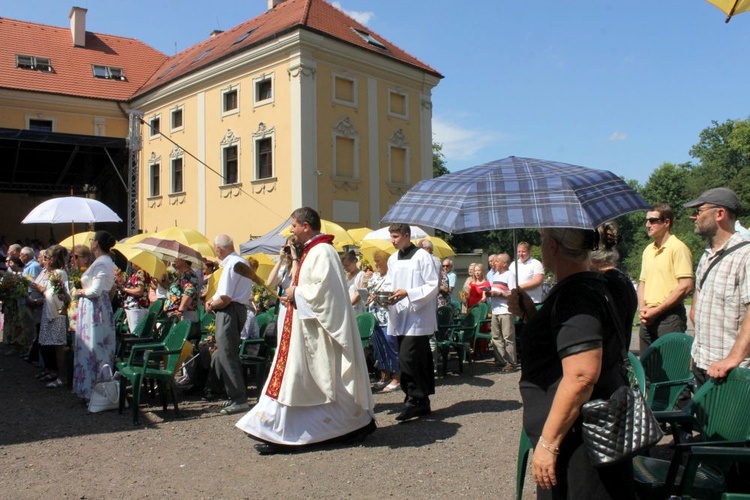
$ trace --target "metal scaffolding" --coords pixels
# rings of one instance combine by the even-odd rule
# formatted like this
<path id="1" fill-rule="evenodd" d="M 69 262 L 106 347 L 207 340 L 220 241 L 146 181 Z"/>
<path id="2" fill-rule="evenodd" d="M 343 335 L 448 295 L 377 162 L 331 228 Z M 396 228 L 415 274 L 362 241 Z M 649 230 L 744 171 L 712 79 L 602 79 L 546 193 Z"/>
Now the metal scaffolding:
<path id="1" fill-rule="evenodd" d="M 129 176 L 128 191 L 128 209 L 127 218 L 128 236 L 133 236 L 139 232 L 138 215 L 139 160 L 139 155 L 142 145 L 140 130 L 140 126 L 143 113 L 135 110 L 130 110 L 129 115 L 129 134 L 127 143 L 129 152 L 128 172 Z"/>

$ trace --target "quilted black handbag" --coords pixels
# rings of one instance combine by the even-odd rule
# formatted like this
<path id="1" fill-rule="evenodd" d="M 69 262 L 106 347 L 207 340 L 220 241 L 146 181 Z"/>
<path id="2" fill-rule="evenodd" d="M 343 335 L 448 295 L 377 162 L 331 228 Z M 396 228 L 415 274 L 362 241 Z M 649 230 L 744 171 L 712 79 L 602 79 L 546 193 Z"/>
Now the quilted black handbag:
<path id="1" fill-rule="evenodd" d="M 617 389 L 608 400 L 600 399 L 589 401 L 582 406 L 582 437 L 591 463 L 596 467 L 614 464 L 630 458 L 656 444 L 663 436 L 663 432 L 639 390 L 623 385 Z"/>
<path id="2" fill-rule="evenodd" d="M 600 399 L 589 401 L 581 407 L 582 426 L 582 438 L 587 450 L 587 454 L 593 466 L 597 467 L 615 464 L 646 450 L 660 441 L 663 436 L 663 431 L 636 384 L 635 388 L 628 386 L 621 386 L 612 394 L 608 400 Z M 610 294 L 606 292 L 605 297 L 620 344 L 624 367 L 631 367 L 627 356 L 628 342 L 617 312 L 614 307 Z"/>

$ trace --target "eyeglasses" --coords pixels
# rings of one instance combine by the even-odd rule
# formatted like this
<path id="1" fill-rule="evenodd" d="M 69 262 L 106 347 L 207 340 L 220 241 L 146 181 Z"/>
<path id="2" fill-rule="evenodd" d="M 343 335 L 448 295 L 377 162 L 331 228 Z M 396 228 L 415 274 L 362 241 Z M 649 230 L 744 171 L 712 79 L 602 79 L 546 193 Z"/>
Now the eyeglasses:
<path id="1" fill-rule="evenodd" d="M 702 206 L 696 209 L 695 209 L 691 216 L 692 217 L 696 217 L 700 216 L 703 212 L 713 209 L 721 208 L 722 207 L 714 206 L 710 206 L 706 207 Z"/>
<path id="2" fill-rule="evenodd" d="M 664 223 L 664 219 L 662 218 L 651 217 L 653 218 L 648 218 L 647 217 L 646 222 L 652 224 Z"/>
<path id="3" fill-rule="evenodd" d="M 448 265 L 442 265 L 443 268 L 449 268 L 452 266 Z"/>
<path id="4" fill-rule="evenodd" d="M 73 254 L 70 256 L 73 258 L 82 258 L 82 256 L 81 255 Z"/>

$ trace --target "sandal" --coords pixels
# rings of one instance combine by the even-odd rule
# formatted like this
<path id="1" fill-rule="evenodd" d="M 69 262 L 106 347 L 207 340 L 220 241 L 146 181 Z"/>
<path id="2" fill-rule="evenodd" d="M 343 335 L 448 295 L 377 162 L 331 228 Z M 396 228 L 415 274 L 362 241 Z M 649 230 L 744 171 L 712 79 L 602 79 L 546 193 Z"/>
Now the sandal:
<path id="1" fill-rule="evenodd" d="M 386 393 L 387 392 L 391 392 L 396 391 L 401 389 L 400 383 L 398 383 L 394 385 L 389 384 L 384 388 L 383 388 L 382 392 Z"/>
<path id="2" fill-rule="evenodd" d="M 48 382 L 53 381 L 58 378 L 57 374 L 53 373 L 54 372 L 50 372 L 45 376 L 40 378 L 41 381 L 46 381 Z"/>
<path id="3" fill-rule="evenodd" d="M 49 375 L 51 373 L 47 370 L 42 370 L 42 371 L 36 374 L 35 377 L 35 378 L 40 380 Z"/>
<path id="4" fill-rule="evenodd" d="M 66 383 L 62 382 L 60 378 L 56 378 L 56 380 L 52 381 L 47 384 L 46 385 L 47 388 L 58 388 L 64 386 L 65 384 Z"/>

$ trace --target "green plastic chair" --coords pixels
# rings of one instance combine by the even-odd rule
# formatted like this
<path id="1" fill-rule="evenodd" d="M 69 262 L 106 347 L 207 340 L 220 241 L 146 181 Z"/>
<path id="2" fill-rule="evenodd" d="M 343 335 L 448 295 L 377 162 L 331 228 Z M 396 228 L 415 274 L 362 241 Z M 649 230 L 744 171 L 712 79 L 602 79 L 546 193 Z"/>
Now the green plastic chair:
<path id="1" fill-rule="evenodd" d="M 642 456 L 634 457 L 633 464 L 636 491 L 641 499 L 654 498 L 664 499 L 673 494 L 680 495 L 684 498 L 699 498 L 718 499 L 727 487 L 723 476 L 732 461 L 742 459 L 735 456 L 747 454 L 750 443 L 750 420 L 746 413 L 750 405 L 750 369 L 734 368 L 725 380 L 719 383 L 709 380 L 696 392 L 691 401 L 682 411 L 672 411 L 654 412 L 658 421 L 671 423 L 676 442 L 678 442 L 677 424 L 690 424 L 700 430 L 702 442 L 678 443 L 671 461 Z M 681 464 L 684 454 L 688 454 L 688 464 L 684 469 Z"/>
<path id="2" fill-rule="evenodd" d="M 685 333 L 670 333 L 661 336 L 641 354 L 641 361 L 645 374 L 647 387 L 646 398 L 648 403 L 652 410 L 657 411 L 672 410 L 683 390 L 691 385 L 693 381 L 693 375 L 691 369 L 691 351 L 693 338 Z"/>
<path id="3" fill-rule="evenodd" d="M 646 379 L 644 369 L 640 361 L 637 356 L 630 352 L 628 352 L 628 358 L 630 362 L 630 366 L 627 371 L 629 383 L 632 388 L 637 388 L 645 397 L 646 391 Z"/>
<path id="4" fill-rule="evenodd" d="M 482 318 L 482 308 L 472 308 L 463 318 L 460 324 L 452 325 L 448 330 L 445 340 L 438 340 L 437 347 L 442 359 L 443 373 L 444 377 L 447 373 L 447 367 L 450 350 L 455 349 L 458 354 L 459 369 L 459 373 L 463 373 L 463 363 L 468 362 L 470 374 L 473 374 L 473 362 L 471 354 L 471 350 L 475 333 L 479 327 L 479 323 Z"/>
<path id="5" fill-rule="evenodd" d="M 147 378 L 156 380 L 162 402 L 163 410 L 167 411 L 167 390 L 171 391 L 174 404 L 175 414 L 179 413 L 177 392 L 175 384 L 174 375 L 182 350 L 183 345 L 187 338 L 192 324 L 189 320 L 183 320 L 173 325 L 163 342 L 155 343 L 138 344 L 133 347 L 128 361 L 119 368 L 121 378 L 120 389 L 119 412 L 122 413 L 127 395 L 127 386 L 122 379 L 127 379 L 131 383 L 133 423 L 139 426 L 139 408 L 143 387 L 143 383 Z M 143 357 L 143 363 L 134 362 L 141 352 Z"/>
<path id="6" fill-rule="evenodd" d="M 532 449 L 532 444 L 525 430 L 522 427 L 518 451 L 516 485 L 516 500 L 522 500 L 523 493 L 523 489 L 528 461 L 529 453 Z"/>
<path id="7" fill-rule="evenodd" d="M 243 340 L 240 346 L 239 354 L 241 363 L 243 367 L 243 375 L 247 384 L 247 376 L 249 371 L 253 370 L 257 388 L 261 390 L 275 353 L 275 345 L 266 337 L 265 332 L 266 327 L 276 319 L 272 312 L 267 311 L 256 316 L 260 334 L 259 338 L 252 338 Z M 257 344 L 259 347 L 256 354 L 250 354 L 247 349 Z"/>
<path id="8" fill-rule="evenodd" d="M 122 336 L 117 342 L 116 351 L 116 358 L 121 360 L 128 356 L 133 346 L 139 343 L 154 342 L 153 331 L 156 319 L 155 313 L 149 311 L 138 323 L 132 334 L 126 336 Z"/>
<path id="9" fill-rule="evenodd" d="M 375 328 L 377 322 L 376 317 L 371 313 L 365 312 L 357 315 L 356 318 L 361 341 L 364 348 L 369 343 Z"/>
<path id="10" fill-rule="evenodd" d="M 490 312 L 489 304 L 483 302 L 479 302 L 471 309 L 478 308 L 479 310 L 481 319 L 476 327 L 472 344 L 472 349 L 475 356 L 478 356 L 479 350 L 477 346 L 477 341 L 482 339 L 491 341 L 492 337 L 491 333 L 485 333 L 481 331 L 483 325 L 491 323 L 491 318 L 488 317 Z"/>

